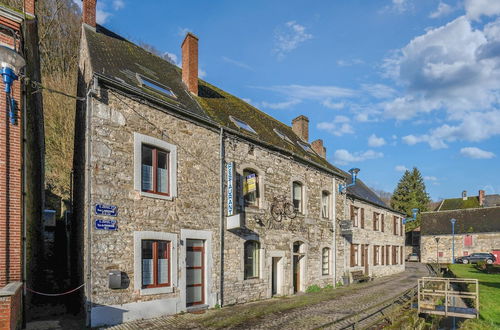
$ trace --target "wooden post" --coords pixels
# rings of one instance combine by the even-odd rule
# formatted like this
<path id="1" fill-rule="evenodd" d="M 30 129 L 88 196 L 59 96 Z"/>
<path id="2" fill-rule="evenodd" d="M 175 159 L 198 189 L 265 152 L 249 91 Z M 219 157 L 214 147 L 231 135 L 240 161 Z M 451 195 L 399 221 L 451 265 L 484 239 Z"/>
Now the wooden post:
<path id="1" fill-rule="evenodd" d="M 418 301 L 417 303 L 418 303 L 417 309 L 418 307 L 418 314 L 420 314 L 420 284 L 422 280 L 423 279 L 418 279 L 418 289 L 417 293 L 418 299 L 417 297 Z"/>

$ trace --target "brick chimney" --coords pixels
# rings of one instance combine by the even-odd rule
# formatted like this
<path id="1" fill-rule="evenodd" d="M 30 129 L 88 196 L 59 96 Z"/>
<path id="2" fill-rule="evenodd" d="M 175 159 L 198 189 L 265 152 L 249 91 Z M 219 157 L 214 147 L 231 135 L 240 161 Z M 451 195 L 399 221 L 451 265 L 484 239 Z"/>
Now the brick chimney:
<path id="1" fill-rule="evenodd" d="M 96 4 L 97 0 L 82 0 L 83 2 L 82 10 L 83 12 L 83 23 L 88 25 L 94 28 L 96 27 Z"/>
<path id="2" fill-rule="evenodd" d="M 479 205 L 482 206 L 484 205 L 485 191 L 483 190 L 479 190 L 478 198 L 479 200 Z"/>
<path id="3" fill-rule="evenodd" d="M 195 35 L 190 32 L 188 32 L 181 46 L 182 54 L 182 79 L 191 93 L 198 95 L 198 39 Z"/>
<path id="4" fill-rule="evenodd" d="M 323 141 L 322 139 L 318 139 L 314 141 L 311 144 L 312 149 L 321 156 L 321 157 L 326 159 L 326 149 L 323 145 Z"/>
<path id="5" fill-rule="evenodd" d="M 302 115 L 299 116 L 292 120 L 292 129 L 296 135 L 298 135 L 303 141 L 308 142 L 308 126 L 309 120 L 306 116 Z"/>
<path id="6" fill-rule="evenodd" d="M 35 16 L 35 4 L 36 0 L 25 0 L 24 3 L 24 12 L 29 15 L 34 16 Z"/>

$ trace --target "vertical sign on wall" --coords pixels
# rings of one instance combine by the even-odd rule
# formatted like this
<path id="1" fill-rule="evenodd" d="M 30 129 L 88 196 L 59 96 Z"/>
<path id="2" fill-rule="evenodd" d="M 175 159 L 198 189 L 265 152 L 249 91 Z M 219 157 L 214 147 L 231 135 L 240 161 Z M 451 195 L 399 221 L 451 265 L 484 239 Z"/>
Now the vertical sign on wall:
<path id="1" fill-rule="evenodd" d="M 232 216 L 234 213 L 235 187 L 235 182 L 234 178 L 235 178 L 234 172 L 235 168 L 235 164 L 234 162 L 230 162 L 226 164 L 227 170 L 227 202 L 228 216 Z"/>

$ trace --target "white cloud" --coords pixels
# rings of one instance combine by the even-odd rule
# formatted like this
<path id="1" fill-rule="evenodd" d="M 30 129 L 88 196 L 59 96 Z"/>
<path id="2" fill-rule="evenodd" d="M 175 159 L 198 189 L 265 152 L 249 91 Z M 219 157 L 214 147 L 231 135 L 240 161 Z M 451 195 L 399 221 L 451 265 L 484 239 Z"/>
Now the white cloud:
<path id="1" fill-rule="evenodd" d="M 199 78 L 205 78 L 207 76 L 207 72 L 199 66 L 198 70 L 198 74 Z"/>
<path id="2" fill-rule="evenodd" d="M 380 152 L 376 152 L 372 150 L 368 150 L 363 152 L 356 152 L 352 153 L 344 149 L 340 149 L 335 151 L 333 159 L 337 163 L 341 165 L 346 165 L 352 163 L 362 162 L 371 159 L 383 158 L 384 154 Z"/>
<path id="3" fill-rule="evenodd" d="M 274 40 L 275 38 L 273 53 L 275 53 L 280 60 L 288 53 L 294 50 L 301 44 L 309 39 L 313 38 L 313 34 L 306 33 L 306 28 L 299 24 L 294 21 L 290 21 L 281 26 L 277 28 L 274 33 Z"/>
<path id="4" fill-rule="evenodd" d="M 96 22 L 101 25 L 105 24 L 110 16 L 113 14 L 97 7 L 96 12 Z"/>
<path id="5" fill-rule="evenodd" d="M 460 152 L 463 156 L 476 159 L 490 159 L 495 157 L 496 155 L 492 152 L 487 151 L 480 149 L 476 147 L 465 147 L 460 149 Z"/>
<path id="6" fill-rule="evenodd" d="M 192 32 L 192 29 L 191 29 L 187 27 L 178 27 L 178 33 L 177 31 L 178 36 L 183 37 L 185 37 L 188 32 Z"/>
<path id="7" fill-rule="evenodd" d="M 368 145 L 372 147 L 380 147 L 386 144 L 386 142 L 384 138 L 380 137 L 378 137 L 374 134 L 373 134 L 369 136 L 368 141 Z"/>
<path id="8" fill-rule="evenodd" d="M 344 102 L 340 102 L 336 103 L 331 100 L 333 99 L 327 99 L 322 102 L 322 105 L 328 108 L 336 110 L 341 109 L 345 107 L 345 103 Z"/>
<path id="9" fill-rule="evenodd" d="M 171 63 L 179 67 L 182 67 L 182 65 L 178 58 L 178 57 L 176 54 L 168 52 L 164 52 L 162 57 Z"/>
<path id="10" fill-rule="evenodd" d="M 112 5 L 114 10 L 119 10 L 123 8 L 124 8 L 125 4 L 123 0 L 113 0 L 113 1 Z"/>
<path id="11" fill-rule="evenodd" d="M 234 65 L 244 69 L 253 71 L 253 68 L 248 65 L 247 64 L 240 61 L 235 60 L 227 57 L 225 56 L 223 56 L 222 59 L 226 62 Z"/>
<path id="12" fill-rule="evenodd" d="M 341 136 L 347 134 L 353 134 L 354 132 L 353 127 L 349 124 L 350 120 L 347 116 L 339 115 L 334 118 L 334 120 L 330 122 L 321 122 L 317 124 L 317 128 L 328 132 L 336 136 Z"/>
<path id="13" fill-rule="evenodd" d="M 412 0 L 392 0 L 391 5 L 386 6 L 381 9 L 379 13 L 391 12 L 398 13 L 400 14 L 412 9 L 413 9 L 413 5 L 411 1 Z"/>
<path id="14" fill-rule="evenodd" d="M 333 86 L 302 85 L 293 84 L 291 85 L 279 85 L 267 87 L 254 87 L 257 88 L 267 90 L 279 93 L 288 96 L 292 98 L 303 99 L 317 100 L 324 101 L 325 99 L 332 98 L 349 97 L 354 95 L 357 93 L 355 91 L 350 89 Z"/>
<path id="15" fill-rule="evenodd" d="M 465 0 L 464 5 L 467 17 L 468 17 L 472 20 L 480 20 L 483 15 L 488 17 L 495 16 L 500 14 L 500 1 L 496 0 Z"/>
<path id="16" fill-rule="evenodd" d="M 374 97 L 380 99 L 393 97 L 396 91 L 392 88 L 386 85 L 382 84 L 362 84 L 362 89 L 370 94 Z"/>
<path id="17" fill-rule="evenodd" d="M 337 62 L 336 62 L 338 66 L 343 67 L 351 66 L 355 65 L 364 64 L 364 61 L 360 59 L 353 59 L 347 60 L 339 59 L 341 60 L 337 60 Z"/>
<path id="18" fill-rule="evenodd" d="M 292 99 L 292 100 L 281 102 L 277 102 L 275 103 L 264 101 L 261 102 L 257 105 L 263 108 L 278 109 L 285 109 L 290 108 L 297 104 L 301 103 L 301 101 L 297 99 Z"/>
<path id="19" fill-rule="evenodd" d="M 408 170 L 408 168 L 406 166 L 402 165 L 397 165 L 396 167 L 395 165 L 395 170 L 399 172 L 404 172 Z"/>
<path id="20" fill-rule="evenodd" d="M 449 14 L 454 11 L 453 7 L 441 1 L 435 11 L 429 14 L 429 17 L 432 18 L 437 18 L 448 15 Z"/>
<path id="21" fill-rule="evenodd" d="M 424 180 L 427 181 L 435 182 L 438 181 L 437 177 L 433 176 L 424 176 Z"/>

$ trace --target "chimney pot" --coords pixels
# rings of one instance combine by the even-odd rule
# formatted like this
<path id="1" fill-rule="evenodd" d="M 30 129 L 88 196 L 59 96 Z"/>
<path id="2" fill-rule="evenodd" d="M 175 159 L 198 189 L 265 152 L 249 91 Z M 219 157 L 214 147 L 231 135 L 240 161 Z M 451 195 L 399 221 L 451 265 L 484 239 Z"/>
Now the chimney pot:
<path id="1" fill-rule="evenodd" d="M 198 37 L 192 33 L 188 32 L 181 46 L 182 54 L 182 79 L 191 93 L 198 95 Z"/>
<path id="2" fill-rule="evenodd" d="M 479 204 L 480 206 L 484 206 L 485 191 L 483 190 L 479 190 L 478 198 L 479 200 Z"/>
<path id="3" fill-rule="evenodd" d="M 32 16 L 35 16 L 35 4 L 36 0 L 25 0 L 24 3 L 24 11 L 27 15 L 28 14 Z"/>
<path id="4" fill-rule="evenodd" d="M 97 0 L 82 0 L 83 2 L 82 10 L 83 12 L 83 23 L 86 24 L 95 29 L 96 27 L 96 4 Z"/>
<path id="5" fill-rule="evenodd" d="M 323 140 L 322 139 L 318 139 L 314 141 L 311 144 L 312 149 L 321 156 L 321 157 L 326 159 L 326 149 L 323 144 Z"/>
<path id="6" fill-rule="evenodd" d="M 292 120 L 292 129 L 296 135 L 298 135 L 304 142 L 308 142 L 308 128 L 309 120 L 306 116 L 302 115 L 299 116 Z"/>

